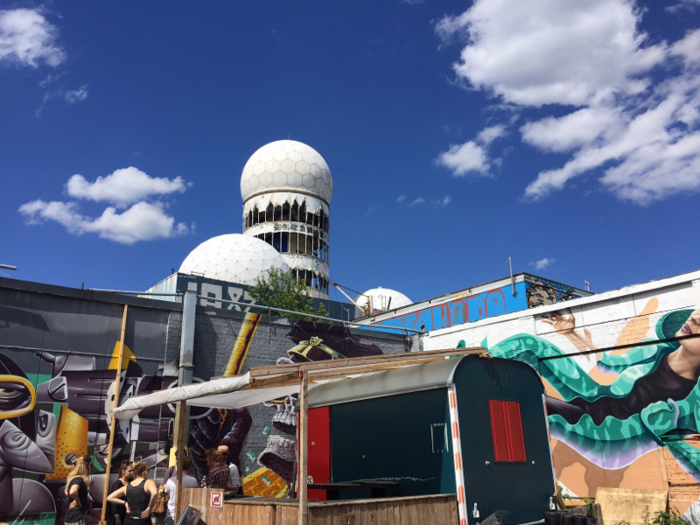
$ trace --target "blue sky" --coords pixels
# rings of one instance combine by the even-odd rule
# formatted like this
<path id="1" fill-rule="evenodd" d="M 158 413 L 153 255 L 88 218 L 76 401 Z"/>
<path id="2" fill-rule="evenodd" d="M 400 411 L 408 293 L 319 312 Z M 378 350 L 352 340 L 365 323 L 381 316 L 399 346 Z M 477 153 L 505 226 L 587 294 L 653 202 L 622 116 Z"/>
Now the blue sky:
<path id="1" fill-rule="evenodd" d="M 700 269 L 700 245 L 695 236 L 700 217 L 700 2 L 693 0 L 662 2 L 540 0 L 310 2 L 55 2 L 4 2 L 0 10 L 0 263 L 17 265 L 18 272 L 0 271 L 1 276 L 76 287 L 146 289 L 171 273 L 195 246 L 214 235 L 241 232 L 240 172 L 251 153 L 268 142 L 289 138 L 307 143 L 325 156 L 335 180 L 331 207 L 330 278 L 357 290 L 390 286 L 416 301 L 506 276 L 511 255 L 516 272 L 526 271 L 580 287 L 587 279 L 595 292 Z"/>

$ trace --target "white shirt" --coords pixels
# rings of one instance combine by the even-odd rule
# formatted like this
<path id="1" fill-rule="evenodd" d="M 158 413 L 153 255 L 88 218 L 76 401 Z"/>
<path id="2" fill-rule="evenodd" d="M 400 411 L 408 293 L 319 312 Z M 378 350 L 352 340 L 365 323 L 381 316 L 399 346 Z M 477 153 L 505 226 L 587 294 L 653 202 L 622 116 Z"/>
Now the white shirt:
<path id="1" fill-rule="evenodd" d="M 173 518 L 174 516 L 176 500 L 176 477 L 171 477 L 167 482 L 163 491 L 169 495 L 167 506 L 166 517 Z M 182 488 L 190 488 L 199 487 L 199 484 L 194 477 L 187 475 L 182 475 Z"/>
<path id="2" fill-rule="evenodd" d="M 231 463 L 229 466 L 230 475 L 229 476 L 229 480 L 228 484 L 232 486 L 239 487 L 241 486 L 240 476 L 237 468 L 235 464 Z"/>

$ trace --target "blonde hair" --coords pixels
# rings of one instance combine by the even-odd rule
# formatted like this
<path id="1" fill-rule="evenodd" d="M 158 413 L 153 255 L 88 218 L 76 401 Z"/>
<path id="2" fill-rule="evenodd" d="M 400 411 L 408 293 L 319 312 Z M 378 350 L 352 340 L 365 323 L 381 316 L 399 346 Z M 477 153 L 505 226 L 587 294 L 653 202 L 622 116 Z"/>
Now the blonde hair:
<path id="1" fill-rule="evenodd" d="M 143 462 L 134 461 L 131 466 L 135 477 L 144 477 L 147 475 L 149 468 L 147 464 Z"/>
<path id="2" fill-rule="evenodd" d="M 89 456 L 84 456 L 82 457 L 77 457 L 72 464 L 73 468 L 66 478 L 66 484 L 65 491 L 67 494 L 73 478 L 80 477 L 84 480 L 86 486 L 89 490 L 89 476 L 91 463 Z"/>

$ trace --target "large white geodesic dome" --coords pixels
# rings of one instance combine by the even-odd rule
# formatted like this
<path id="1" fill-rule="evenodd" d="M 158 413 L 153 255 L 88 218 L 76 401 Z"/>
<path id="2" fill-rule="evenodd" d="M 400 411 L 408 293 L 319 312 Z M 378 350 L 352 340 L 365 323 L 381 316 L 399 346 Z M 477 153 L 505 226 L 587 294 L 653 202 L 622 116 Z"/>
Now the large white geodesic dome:
<path id="1" fill-rule="evenodd" d="M 315 149 L 303 143 L 291 140 L 281 140 L 267 144 L 256 151 L 247 162 L 243 169 L 240 184 L 242 197 L 244 202 L 251 197 L 270 191 L 302 192 L 319 198 L 329 205 L 331 201 L 333 190 L 333 183 L 330 170 L 325 160 Z"/>
<path id="2" fill-rule="evenodd" d="M 414 303 L 407 296 L 397 291 L 386 288 L 378 287 L 367 291 L 363 294 L 357 296 L 354 300 L 363 310 L 367 311 L 367 303 L 371 301 L 371 313 L 395 309 L 400 307 L 409 305 Z"/>
<path id="3" fill-rule="evenodd" d="M 179 269 L 179 273 L 199 275 L 212 279 L 228 282 L 255 286 L 257 277 L 266 275 L 271 268 L 276 268 L 289 272 L 289 268 L 282 257 L 272 246 L 257 238 L 240 234 L 228 234 L 212 238 L 200 244 L 186 257 Z"/>

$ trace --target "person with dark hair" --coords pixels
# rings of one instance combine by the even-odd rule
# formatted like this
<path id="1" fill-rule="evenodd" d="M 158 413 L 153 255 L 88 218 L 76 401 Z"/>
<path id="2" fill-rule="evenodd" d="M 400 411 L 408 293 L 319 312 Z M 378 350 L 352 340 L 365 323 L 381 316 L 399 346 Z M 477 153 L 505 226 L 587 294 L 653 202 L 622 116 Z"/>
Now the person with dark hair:
<path id="1" fill-rule="evenodd" d="M 177 464 L 173 465 L 170 465 L 166 470 L 161 484 L 161 488 L 164 488 L 166 484 L 169 479 L 175 477 L 177 473 Z M 184 447 L 185 458 L 189 458 L 189 451 L 187 447 Z M 177 457 L 177 448 L 173 448 L 173 454 L 176 459 Z M 184 475 L 185 474 L 189 475 L 189 469 L 185 469 Z"/>
<path id="2" fill-rule="evenodd" d="M 158 496 L 158 489 L 156 484 L 153 480 L 147 479 L 148 473 L 148 465 L 142 462 L 133 462 L 132 467 L 134 476 L 134 480 L 110 494 L 108 498 L 109 502 L 114 504 L 127 506 L 127 514 L 124 525 L 150 525 L 151 521 L 150 517 Z M 121 498 L 126 497 L 126 502 Z"/>
<path id="3" fill-rule="evenodd" d="M 73 468 L 67 477 L 65 490 L 65 494 L 71 499 L 68 511 L 65 517 L 65 525 L 85 525 L 85 518 L 88 511 L 88 502 L 89 478 L 91 463 L 88 456 L 76 458 L 73 463 Z"/>
<path id="4" fill-rule="evenodd" d="M 230 472 L 228 466 L 224 461 L 223 454 L 215 449 L 211 449 L 206 452 L 206 457 L 209 468 L 206 483 L 202 482 L 202 486 L 207 486 L 213 488 L 227 489 Z"/>
<path id="5" fill-rule="evenodd" d="M 165 525 L 173 525 L 176 505 L 176 495 L 177 490 L 176 483 L 176 476 L 168 479 L 163 490 L 168 496 L 168 501 L 166 509 Z M 187 488 L 198 487 L 197 479 L 187 474 L 190 467 L 190 461 L 188 457 L 183 460 L 183 465 L 182 488 Z"/>
<path id="6" fill-rule="evenodd" d="M 111 488 L 110 493 L 114 492 L 127 485 L 133 478 L 133 470 L 130 464 L 127 460 L 122 460 L 118 473 L 118 479 L 113 484 Z M 117 517 L 118 519 L 118 525 L 123 525 L 126 517 L 126 507 L 122 505 L 117 505 L 107 502 L 107 507 L 106 520 L 108 525 L 117 525 Z"/>

